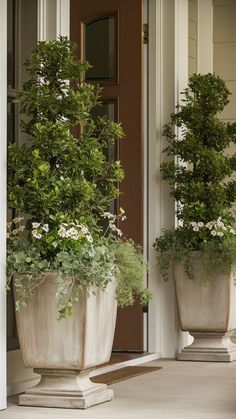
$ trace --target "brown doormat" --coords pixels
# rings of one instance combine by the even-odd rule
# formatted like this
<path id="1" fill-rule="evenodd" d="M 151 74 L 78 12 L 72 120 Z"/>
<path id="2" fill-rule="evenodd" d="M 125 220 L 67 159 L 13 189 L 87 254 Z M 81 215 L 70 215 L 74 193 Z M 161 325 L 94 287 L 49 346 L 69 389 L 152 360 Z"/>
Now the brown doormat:
<path id="1" fill-rule="evenodd" d="M 92 381 L 96 383 L 103 383 L 108 385 L 117 383 L 121 381 L 127 380 L 144 374 L 159 370 L 162 368 L 160 367 L 154 367 L 134 366 L 127 366 L 129 367 L 120 368 L 120 369 L 105 373 L 98 376 L 92 377 L 91 378 Z"/>
<path id="2" fill-rule="evenodd" d="M 126 354 L 122 354 L 116 353 L 118 354 L 112 354 L 110 359 L 109 362 L 99 365 L 95 368 L 101 368 L 105 367 L 109 365 L 116 364 L 123 362 L 128 361 L 132 359 L 133 359 L 132 355 Z"/>

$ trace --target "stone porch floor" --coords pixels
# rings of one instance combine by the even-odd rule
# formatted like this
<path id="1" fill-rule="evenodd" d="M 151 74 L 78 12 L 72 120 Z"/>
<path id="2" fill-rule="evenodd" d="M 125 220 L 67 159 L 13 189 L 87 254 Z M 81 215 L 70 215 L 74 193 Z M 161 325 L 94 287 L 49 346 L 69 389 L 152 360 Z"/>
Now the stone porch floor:
<path id="1" fill-rule="evenodd" d="M 203 363 L 183 362 L 172 360 L 158 360 L 145 364 L 150 365 L 161 366 L 162 370 L 146 374 L 111 386 L 115 392 L 115 399 L 111 402 L 91 408 L 85 411 L 79 410 L 21 407 L 17 407 L 17 399 L 13 397 L 9 399 L 8 410 L 0 412 L 0 419 L 68 419 L 72 418 L 95 419 L 190 419 L 236 419 L 236 362 L 230 364 L 220 363 Z"/>

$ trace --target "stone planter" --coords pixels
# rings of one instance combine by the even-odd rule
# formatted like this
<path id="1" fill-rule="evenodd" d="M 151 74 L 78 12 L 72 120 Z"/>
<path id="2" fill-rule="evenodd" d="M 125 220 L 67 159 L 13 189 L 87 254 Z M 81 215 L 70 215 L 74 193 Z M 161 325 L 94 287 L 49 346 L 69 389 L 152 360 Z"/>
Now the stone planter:
<path id="1" fill-rule="evenodd" d="M 182 331 L 188 331 L 193 336 L 194 340 L 192 344 L 184 348 L 178 355 L 178 360 L 205 361 L 217 361 L 228 362 L 236 360 L 236 345 L 232 342 L 230 338 L 236 326 L 236 287 L 233 273 L 226 274 L 219 271 L 215 272 L 214 278 L 206 286 L 201 280 L 203 273 L 203 265 L 200 252 L 193 252 L 191 256 L 194 276 L 195 280 L 191 280 L 186 274 L 183 263 L 176 263 L 173 267 L 173 271 L 176 293 L 180 325 Z"/>
<path id="2" fill-rule="evenodd" d="M 26 309 L 16 312 L 16 317 L 20 346 L 25 366 L 34 369 L 34 372 L 41 375 L 41 379 L 38 385 L 28 390 L 24 394 L 19 396 L 19 405 L 71 408 L 79 408 L 83 409 L 113 399 L 113 391 L 103 384 L 93 384 L 89 378 L 89 372 L 97 366 L 109 361 L 112 348 L 115 327 L 117 306 L 115 296 L 115 283 L 109 283 L 105 291 L 97 290 L 95 295 L 91 294 L 87 299 L 86 293 L 81 294 L 79 301 L 75 304 L 73 314 L 69 319 L 57 320 L 56 290 L 55 275 L 51 272 L 45 280 L 35 291 L 33 296 L 28 302 Z"/>

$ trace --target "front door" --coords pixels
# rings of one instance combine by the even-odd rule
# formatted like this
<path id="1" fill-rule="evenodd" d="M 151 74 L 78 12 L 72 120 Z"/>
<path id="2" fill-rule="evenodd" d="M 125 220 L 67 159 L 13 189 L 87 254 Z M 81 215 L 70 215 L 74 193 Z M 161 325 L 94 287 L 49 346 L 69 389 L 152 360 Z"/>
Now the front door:
<path id="1" fill-rule="evenodd" d="M 87 80 L 92 83 L 98 83 L 102 86 L 103 112 L 112 119 L 121 122 L 125 133 L 125 138 L 120 142 L 116 157 L 121 160 L 126 176 L 120 187 L 122 194 L 118 204 L 126 211 L 127 219 L 122 225 L 124 236 L 132 239 L 143 246 L 143 81 L 143 49 L 142 40 L 143 0 L 70 0 L 70 15 L 71 39 L 79 44 L 79 58 L 88 60 L 93 67 L 87 72 Z M 114 350 L 125 351 L 143 351 L 143 315 L 141 307 L 136 303 L 133 307 L 118 310 L 118 314 L 114 344 Z"/>

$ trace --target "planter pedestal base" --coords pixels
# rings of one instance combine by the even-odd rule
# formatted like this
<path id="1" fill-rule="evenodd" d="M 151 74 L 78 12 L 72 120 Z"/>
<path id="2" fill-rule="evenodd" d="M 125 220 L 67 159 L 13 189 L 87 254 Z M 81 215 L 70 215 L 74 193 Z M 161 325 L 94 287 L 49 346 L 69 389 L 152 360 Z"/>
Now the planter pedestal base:
<path id="1" fill-rule="evenodd" d="M 207 332 L 190 332 L 194 339 L 193 343 L 189 346 L 185 347 L 178 355 L 176 359 L 184 361 L 201 361 L 224 362 L 231 362 L 236 360 L 236 344 L 232 343 L 230 338 L 233 332 L 231 331 L 226 333 L 222 332 L 211 333 Z"/>
<path id="2" fill-rule="evenodd" d="M 107 388 L 107 384 L 94 384 L 89 378 L 89 371 L 60 370 L 38 369 L 34 369 L 34 372 L 41 375 L 41 380 L 38 385 L 28 390 L 23 394 L 19 396 L 19 405 L 28 406 L 51 407 L 64 408 L 85 409 L 92 406 L 109 401 L 113 399 L 113 390 Z"/>

